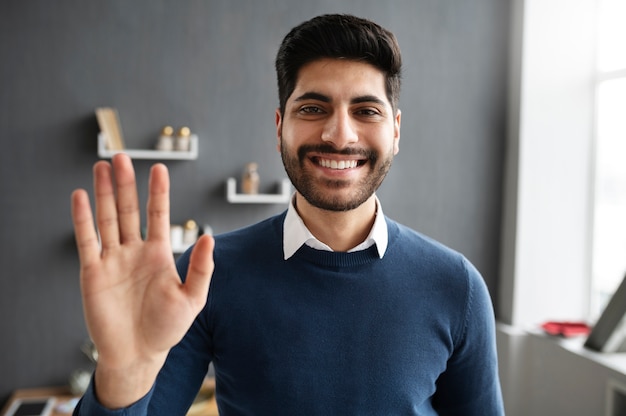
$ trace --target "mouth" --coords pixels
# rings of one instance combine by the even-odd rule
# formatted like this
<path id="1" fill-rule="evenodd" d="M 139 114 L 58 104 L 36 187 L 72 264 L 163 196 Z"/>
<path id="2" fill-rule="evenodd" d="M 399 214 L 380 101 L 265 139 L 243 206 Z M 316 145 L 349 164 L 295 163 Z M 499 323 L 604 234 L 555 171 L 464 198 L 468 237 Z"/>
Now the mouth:
<path id="1" fill-rule="evenodd" d="M 353 169 L 364 165 L 368 161 L 365 159 L 331 159 L 320 157 L 312 157 L 311 160 L 316 164 L 324 168 L 335 170 L 342 170 Z"/>

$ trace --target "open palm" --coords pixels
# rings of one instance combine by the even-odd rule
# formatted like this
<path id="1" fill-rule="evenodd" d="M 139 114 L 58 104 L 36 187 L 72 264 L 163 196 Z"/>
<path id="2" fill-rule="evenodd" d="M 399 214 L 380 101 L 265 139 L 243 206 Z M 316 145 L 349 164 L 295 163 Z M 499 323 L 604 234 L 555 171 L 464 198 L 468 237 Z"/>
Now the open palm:
<path id="1" fill-rule="evenodd" d="M 112 159 L 112 164 L 102 161 L 94 164 L 95 219 L 96 229 L 87 191 L 76 190 L 72 196 L 72 212 L 80 262 L 81 291 L 87 327 L 99 354 L 96 381 L 99 397 L 105 406 L 109 397 L 111 406 L 126 405 L 137 399 L 150 388 L 169 351 L 184 335 L 206 302 L 213 265 L 212 252 L 214 243 L 210 235 L 199 238 L 192 254 L 186 281 L 182 283 L 178 275 L 171 250 L 169 234 L 169 179 L 167 169 L 162 163 L 153 166 L 150 174 L 149 195 L 147 205 L 147 232 L 145 240 L 141 238 L 139 207 L 134 171 L 129 156 L 119 153 Z M 136 393 L 128 385 L 141 386 Z"/>

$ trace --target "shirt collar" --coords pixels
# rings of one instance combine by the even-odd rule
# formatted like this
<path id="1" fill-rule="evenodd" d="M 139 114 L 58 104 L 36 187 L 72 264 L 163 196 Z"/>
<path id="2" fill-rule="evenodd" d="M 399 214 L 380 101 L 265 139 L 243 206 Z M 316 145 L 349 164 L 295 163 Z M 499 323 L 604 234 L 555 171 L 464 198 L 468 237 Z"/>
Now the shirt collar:
<path id="1" fill-rule="evenodd" d="M 297 212 L 294 204 L 295 198 L 295 194 L 290 202 L 284 223 L 283 243 L 284 259 L 288 259 L 304 244 L 318 250 L 333 251 L 329 246 L 320 241 L 310 232 Z M 375 195 L 376 201 L 376 214 L 374 223 L 367 238 L 362 243 L 347 251 L 351 252 L 363 250 L 368 248 L 375 244 L 380 258 L 383 257 L 387 247 L 388 241 L 387 225 L 382 210 L 381 203 Z"/>

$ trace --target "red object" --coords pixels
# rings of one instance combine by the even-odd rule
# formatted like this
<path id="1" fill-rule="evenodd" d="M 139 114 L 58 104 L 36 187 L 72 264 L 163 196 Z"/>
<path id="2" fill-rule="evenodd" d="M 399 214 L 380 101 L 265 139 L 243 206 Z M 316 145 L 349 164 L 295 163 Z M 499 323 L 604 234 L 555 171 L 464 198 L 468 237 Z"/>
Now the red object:
<path id="1" fill-rule="evenodd" d="M 588 335 L 591 330 L 590 326 L 583 322 L 557 321 L 548 321 L 543 324 L 542 327 L 547 334 L 553 335 L 557 335 L 565 337 L 571 337 L 581 335 Z"/>

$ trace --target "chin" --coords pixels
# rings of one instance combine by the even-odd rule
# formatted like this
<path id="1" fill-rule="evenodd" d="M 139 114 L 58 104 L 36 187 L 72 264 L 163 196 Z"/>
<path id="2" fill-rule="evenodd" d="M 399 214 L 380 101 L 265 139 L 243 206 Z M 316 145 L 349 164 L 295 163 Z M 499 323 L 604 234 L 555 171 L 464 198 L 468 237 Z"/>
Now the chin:
<path id="1" fill-rule="evenodd" d="M 352 192 L 342 192 L 338 195 L 331 195 L 337 192 L 336 190 L 330 190 L 318 189 L 312 192 L 306 191 L 304 192 L 298 191 L 307 201 L 311 205 L 323 210 L 335 212 L 346 212 L 358 208 L 370 198 L 373 194 L 373 192 L 369 193 L 360 191 Z"/>

